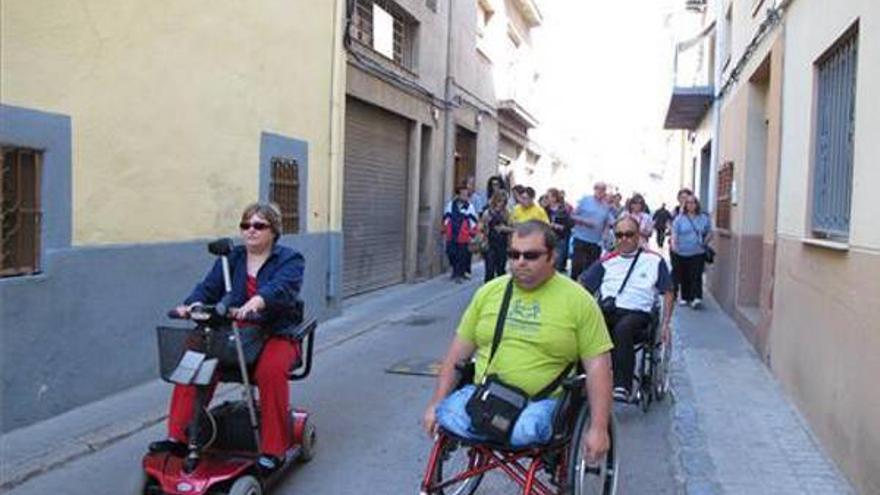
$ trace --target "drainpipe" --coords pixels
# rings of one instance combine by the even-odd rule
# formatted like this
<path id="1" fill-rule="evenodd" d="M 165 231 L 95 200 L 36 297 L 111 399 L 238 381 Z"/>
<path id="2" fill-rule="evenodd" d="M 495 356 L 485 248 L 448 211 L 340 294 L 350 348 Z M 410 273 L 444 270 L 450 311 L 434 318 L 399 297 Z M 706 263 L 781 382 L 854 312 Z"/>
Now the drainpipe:
<path id="1" fill-rule="evenodd" d="M 719 167 L 719 147 L 721 135 L 721 108 L 723 99 L 714 96 L 712 108 L 713 113 L 712 120 L 712 138 L 710 150 L 710 161 L 708 198 L 701 200 L 703 204 L 707 206 L 708 211 L 713 212 L 717 193 L 717 171 Z M 714 58 L 715 62 L 713 90 L 717 96 L 722 83 L 722 64 L 723 44 L 726 39 L 726 31 L 729 27 L 723 22 L 722 1 L 714 1 L 713 5 L 715 13 L 715 24 L 718 32 Z"/>
<path id="2" fill-rule="evenodd" d="M 330 98 L 329 148 L 328 153 L 329 162 L 328 173 L 327 231 L 329 248 L 328 267 L 326 282 L 326 300 L 331 304 L 340 299 L 340 285 L 338 280 L 341 272 L 342 252 L 341 221 L 339 205 L 341 205 L 340 196 L 342 185 L 337 167 L 340 159 L 338 147 L 344 127 L 341 124 L 343 117 L 344 102 L 340 101 L 337 92 L 340 74 L 340 67 L 345 68 L 339 53 L 340 22 L 340 5 L 348 0 L 335 0 L 332 12 L 332 24 Z M 346 19 L 349 14 L 346 7 Z M 339 227 L 334 223 L 338 219 Z M 347 22 L 342 25 L 347 27 Z"/>
<path id="3" fill-rule="evenodd" d="M 447 199 L 451 196 L 453 176 L 452 172 L 454 165 L 453 157 L 454 151 L 454 122 L 452 112 L 454 108 L 452 100 L 455 81 L 451 73 L 453 56 L 452 29 L 454 2 L 444 2 L 448 9 L 447 22 L 447 41 L 446 45 L 447 51 L 446 57 L 444 105 L 444 135 L 442 179 L 440 188 L 441 196 L 437 213 L 442 212 Z M 430 228 L 431 232 L 429 239 L 434 239 L 437 235 L 438 225 L 432 224 Z M 442 270 L 444 256 L 440 256 L 440 265 Z M 432 253 L 436 240 L 432 243 Z"/>

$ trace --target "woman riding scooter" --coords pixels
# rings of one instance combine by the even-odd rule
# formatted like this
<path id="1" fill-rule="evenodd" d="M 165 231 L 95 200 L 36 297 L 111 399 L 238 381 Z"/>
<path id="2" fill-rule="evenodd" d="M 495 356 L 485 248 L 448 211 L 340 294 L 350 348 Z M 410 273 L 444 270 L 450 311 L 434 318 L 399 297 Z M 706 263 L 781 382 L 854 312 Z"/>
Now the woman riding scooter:
<path id="1" fill-rule="evenodd" d="M 255 314 L 262 315 L 262 326 L 268 336 L 255 366 L 253 377 L 260 391 L 260 437 L 261 455 L 257 463 L 264 472 L 269 473 L 281 466 L 282 457 L 291 444 L 288 372 L 301 353 L 300 345 L 290 333 L 302 317 L 300 307 L 297 303 L 304 273 L 304 257 L 295 250 L 277 244 L 281 231 L 281 213 L 274 204 L 256 203 L 245 207 L 239 225 L 244 246 L 237 246 L 229 256 L 231 279 L 231 294 L 229 305 L 232 316 L 239 320 Z M 151 443 L 150 452 L 187 452 L 187 426 L 192 420 L 196 389 L 193 385 L 176 385 L 172 395 L 168 423 L 168 439 Z M 187 318 L 195 305 L 218 303 L 225 293 L 222 266 L 219 259 L 205 278 L 176 310 L 180 317 Z M 208 401 L 215 388 L 210 386 Z"/>

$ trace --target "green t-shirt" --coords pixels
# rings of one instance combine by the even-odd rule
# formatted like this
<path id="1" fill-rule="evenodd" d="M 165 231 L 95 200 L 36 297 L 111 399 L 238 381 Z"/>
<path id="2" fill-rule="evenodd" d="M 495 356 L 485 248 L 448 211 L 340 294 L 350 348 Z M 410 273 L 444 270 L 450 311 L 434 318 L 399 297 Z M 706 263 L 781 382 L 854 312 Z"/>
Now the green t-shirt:
<path id="1" fill-rule="evenodd" d="M 594 357 L 613 348 L 602 314 L 595 301 L 579 284 L 562 275 L 554 274 L 552 278 L 533 291 L 525 291 L 514 285 L 502 338 L 489 372 L 497 374 L 502 381 L 534 395 L 554 380 L 568 364 L 580 359 Z M 486 371 L 497 319 L 506 286 L 511 277 L 507 275 L 492 280 L 477 291 L 461 320 L 457 333 L 459 337 L 477 345 L 476 380 L 480 381 Z"/>

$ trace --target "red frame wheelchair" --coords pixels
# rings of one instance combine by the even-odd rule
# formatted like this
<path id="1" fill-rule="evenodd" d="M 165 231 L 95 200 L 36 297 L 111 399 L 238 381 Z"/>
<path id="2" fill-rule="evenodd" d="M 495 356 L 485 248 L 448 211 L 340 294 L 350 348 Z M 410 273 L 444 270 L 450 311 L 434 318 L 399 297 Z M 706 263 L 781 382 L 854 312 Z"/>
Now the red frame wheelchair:
<path id="1" fill-rule="evenodd" d="M 616 438 L 613 416 L 609 424 L 610 450 L 594 465 L 588 464 L 583 454 L 582 441 L 589 428 L 590 414 L 585 388 L 586 375 L 582 374 L 563 381 L 563 393 L 553 419 L 553 438 L 545 444 L 517 447 L 461 438 L 441 428 L 435 440 L 421 486 L 421 495 L 469 495 L 475 492 L 488 473 L 497 471 L 506 475 L 505 483 L 512 483 L 524 495 L 576 495 L 599 494 L 608 495 L 616 493 L 618 466 Z M 473 380 L 473 363 L 458 367 L 461 377 L 459 387 Z M 503 493 L 511 493 L 511 489 L 506 487 Z"/>

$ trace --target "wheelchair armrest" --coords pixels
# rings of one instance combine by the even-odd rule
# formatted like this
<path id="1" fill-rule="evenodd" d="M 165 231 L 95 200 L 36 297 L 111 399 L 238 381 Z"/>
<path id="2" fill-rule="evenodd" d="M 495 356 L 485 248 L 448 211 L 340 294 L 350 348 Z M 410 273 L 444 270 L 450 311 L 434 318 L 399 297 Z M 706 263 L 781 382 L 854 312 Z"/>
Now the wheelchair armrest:
<path id="1" fill-rule="evenodd" d="M 475 374 L 475 363 L 470 359 L 466 359 L 456 363 L 455 368 L 457 375 L 457 380 L 454 389 L 457 390 L 466 385 L 472 384 L 474 382 Z"/>
<path id="2" fill-rule="evenodd" d="M 303 341 L 310 335 L 314 332 L 317 326 L 317 319 L 313 317 L 307 317 L 300 323 L 295 327 L 291 333 L 292 337 L 297 340 Z"/>
<path id="3" fill-rule="evenodd" d="M 317 325 L 317 318 L 311 317 L 306 319 L 296 327 L 293 333 L 294 338 L 301 343 L 301 348 L 300 356 L 293 369 L 289 370 L 288 375 L 288 380 L 300 380 L 306 378 L 310 373 L 312 366 L 314 350 L 314 338 Z"/>
<path id="4" fill-rule="evenodd" d="M 586 382 L 586 374 L 581 374 L 566 378 L 562 383 L 562 387 L 567 391 L 578 389 L 578 388 L 583 389 Z"/>

